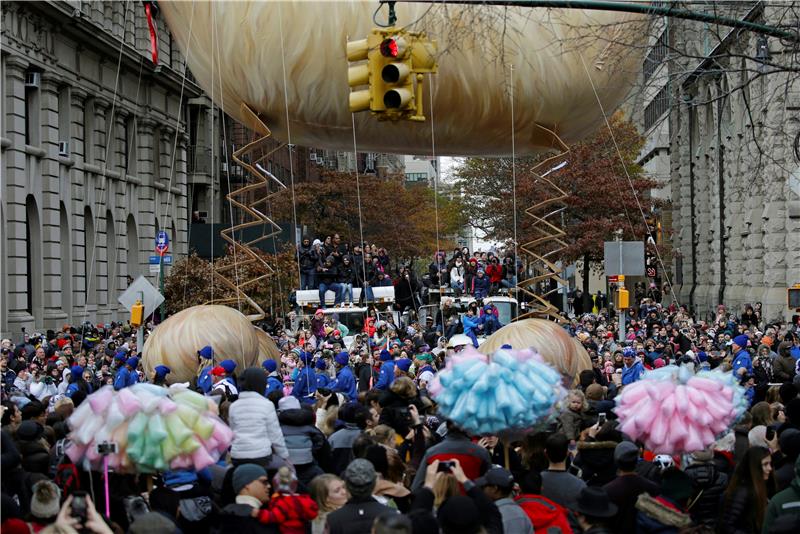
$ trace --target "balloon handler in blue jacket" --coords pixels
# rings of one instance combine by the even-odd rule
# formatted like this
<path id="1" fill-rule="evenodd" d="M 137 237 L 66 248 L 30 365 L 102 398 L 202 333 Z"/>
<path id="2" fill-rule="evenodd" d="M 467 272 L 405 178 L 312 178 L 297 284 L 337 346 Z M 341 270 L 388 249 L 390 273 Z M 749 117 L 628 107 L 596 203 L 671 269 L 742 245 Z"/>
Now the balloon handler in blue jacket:
<path id="1" fill-rule="evenodd" d="M 316 375 L 313 369 L 313 354 L 303 351 L 300 356 L 300 364 L 298 374 L 291 394 L 296 397 L 302 402 L 309 404 L 315 403 L 315 393 L 317 388 Z"/>
<path id="2" fill-rule="evenodd" d="M 335 362 L 337 370 L 337 377 L 329 385 L 329 389 L 334 392 L 343 394 L 349 402 L 353 402 L 357 400 L 356 381 L 352 370 L 349 364 L 349 354 L 346 352 L 340 352 L 335 357 Z"/>
<path id="3" fill-rule="evenodd" d="M 261 364 L 267 373 L 267 385 L 265 393 L 265 396 L 274 391 L 282 391 L 284 385 L 278 375 L 277 368 L 277 362 L 272 359 L 267 359 Z"/>

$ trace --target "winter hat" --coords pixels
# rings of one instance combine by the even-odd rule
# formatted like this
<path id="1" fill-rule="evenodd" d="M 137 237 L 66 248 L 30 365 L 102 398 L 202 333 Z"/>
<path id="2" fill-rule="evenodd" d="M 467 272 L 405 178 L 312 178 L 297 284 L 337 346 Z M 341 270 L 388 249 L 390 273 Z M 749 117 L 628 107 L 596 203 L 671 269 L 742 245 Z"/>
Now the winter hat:
<path id="1" fill-rule="evenodd" d="M 202 348 L 198 353 L 199 356 L 204 359 L 212 359 L 213 357 L 213 349 L 210 345 Z"/>
<path id="2" fill-rule="evenodd" d="M 316 369 L 325 371 L 324 370 L 328 367 L 324 359 L 321 358 L 316 361 L 315 366 Z"/>
<path id="3" fill-rule="evenodd" d="M 25 441 L 33 441 L 41 438 L 44 433 L 44 427 L 39 423 L 30 419 L 28 420 L 22 421 L 17 429 L 16 435 L 18 439 Z"/>
<path id="4" fill-rule="evenodd" d="M 412 363 L 410 359 L 406 358 L 401 358 L 395 362 L 396 367 L 400 369 L 400 370 L 404 372 L 408 372 Z"/>
<path id="5" fill-rule="evenodd" d="M 312 245 L 316 246 L 317 245 L 322 245 L 322 241 L 318 239 L 314 239 L 312 243 Z"/>
<path id="6" fill-rule="evenodd" d="M 126 360 L 127 355 L 127 351 L 123 350 L 125 349 L 120 349 L 115 353 L 114 358 L 115 360 L 124 361 Z"/>
<path id="7" fill-rule="evenodd" d="M 510 489 L 514 483 L 514 477 L 509 471 L 501 467 L 491 467 L 485 474 L 485 475 L 475 480 L 475 484 L 480 487 L 491 485 L 506 489 Z"/>
<path id="8" fill-rule="evenodd" d="M 159 365 L 154 368 L 154 369 L 156 376 L 162 377 L 163 378 L 164 377 L 171 372 L 170 368 L 164 365 Z"/>
<path id="9" fill-rule="evenodd" d="M 234 360 L 228 359 L 221 361 L 219 365 L 224 369 L 226 373 L 230 374 L 233 373 L 236 368 L 237 364 Z"/>
<path id="10" fill-rule="evenodd" d="M 747 347 L 748 345 L 749 339 L 746 335 L 742 334 L 733 338 L 733 343 L 737 345 L 741 348 L 743 349 Z"/>
<path id="11" fill-rule="evenodd" d="M 291 395 L 283 397 L 278 400 L 278 412 L 294 409 L 300 409 L 301 407 L 299 400 L 295 397 Z"/>
<path id="12" fill-rule="evenodd" d="M 661 487 L 661 494 L 674 502 L 680 503 L 690 498 L 693 494 L 692 479 L 680 469 L 674 468 L 665 471 L 662 476 Z"/>
<path id="13" fill-rule="evenodd" d="M 367 497 L 371 495 L 376 483 L 377 474 L 373 466 L 368 460 L 362 459 L 354 459 L 345 470 L 342 476 L 346 484 L 347 489 L 353 497 Z"/>
<path id="14" fill-rule="evenodd" d="M 315 316 L 318 315 L 324 315 L 324 313 L 323 309 L 320 308 L 315 311 Z"/>
<path id="15" fill-rule="evenodd" d="M 250 463 L 242 464 L 235 468 L 232 478 L 233 491 L 238 495 L 242 489 L 254 481 L 267 476 L 267 473 L 264 468 L 258 465 Z"/>
<path id="16" fill-rule="evenodd" d="M 714 453 L 713 445 L 701 451 L 696 451 L 691 454 L 692 458 L 697 462 L 710 462 L 712 459 L 713 461 Z"/>
<path id="17" fill-rule="evenodd" d="M 272 359 L 268 359 L 263 362 L 262 361 L 262 366 L 267 372 L 271 373 L 276 371 L 277 369 L 277 362 L 276 362 Z"/>
<path id="18" fill-rule="evenodd" d="M 636 356 L 636 352 L 634 348 L 632 347 L 625 347 L 622 352 L 623 352 L 623 357 L 632 357 L 632 358 Z"/>
<path id="19" fill-rule="evenodd" d="M 349 354 L 346 352 L 339 352 L 335 357 L 335 362 L 340 365 L 344 366 L 348 364 L 349 362 Z"/>
<path id="20" fill-rule="evenodd" d="M 653 362 L 653 366 L 657 369 L 665 366 L 665 363 L 663 359 L 661 358 L 656 358 Z"/>
<path id="21" fill-rule="evenodd" d="M 793 428 L 788 428 L 781 433 L 779 439 L 779 444 L 781 452 L 786 455 L 790 459 L 800 457 L 800 430 Z"/>
<path id="22" fill-rule="evenodd" d="M 304 351 L 300 353 L 300 359 L 304 364 L 309 365 L 313 359 L 313 355 L 312 353 Z"/>
<path id="23" fill-rule="evenodd" d="M 137 517 L 129 526 L 128 534 L 172 534 L 179 531 L 175 523 L 168 517 L 162 513 L 154 511 L 148 512 Z"/>
<path id="24" fill-rule="evenodd" d="M 481 515 L 471 498 L 461 495 L 456 495 L 445 500 L 438 510 L 437 518 L 444 534 L 458 533 L 461 534 L 474 534 L 481 531 Z"/>
<path id="25" fill-rule="evenodd" d="M 33 493 L 30 505 L 30 512 L 34 517 L 42 519 L 51 518 L 58 515 L 60 508 L 60 500 L 61 494 L 60 490 L 56 484 L 48 480 L 41 480 L 33 485 L 32 492 Z"/>
<path id="26" fill-rule="evenodd" d="M 224 368 L 218 365 L 213 368 L 210 373 L 213 376 L 225 376 L 226 373 Z"/>
<path id="27" fill-rule="evenodd" d="M 433 362 L 433 355 L 428 352 L 424 352 L 416 356 L 418 360 L 430 363 Z"/>
<path id="28" fill-rule="evenodd" d="M 131 367 L 131 368 L 135 369 L 138 367 L 139 363 L 139 359 L 136 357 L 131 357 L 126 361 L 126 365 Z"/>
<path id="29" fill-rule="evenodd" d="M 634 463 L 639 459 L 639 449 L 635 444 L 629 441 L 622 441 L 616 445 L 614 452 L 614 460 L 616 464 L 625 463 L 629 464 Z"/>
<path id="30" fill-rule="evenodd" d="M 73 379 L 76 380 L 80 379 L 82 377 L 84 370 L 84 368 L 78 365 L 77 365 L 70 367 L 70 373 Z"/>
<path id="31" fill-rule="evenodd" d="M 382 349 L 380 352 L 380 361 L 388 361 L 392 360 L 392 356 L 390 352 L 386 349 Z"/>

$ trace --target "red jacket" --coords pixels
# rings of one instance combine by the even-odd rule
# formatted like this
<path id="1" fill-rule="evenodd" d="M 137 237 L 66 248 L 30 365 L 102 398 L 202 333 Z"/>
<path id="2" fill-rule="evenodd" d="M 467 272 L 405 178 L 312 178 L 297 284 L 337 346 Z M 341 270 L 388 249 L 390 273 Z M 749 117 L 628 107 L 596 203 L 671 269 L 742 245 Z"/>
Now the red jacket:
<path id="1" fill-rule="evenodd" d="M 259 511 L 258 519 L 261 524 L 278 524 L 281 534 L 305 534 L 307 524 L 318 516 L 318 505 L 310 496 L 306 495 L 273 494 L 269 504 L 269 509 Z"/>
<path id="2" fill-rule="evenodd" d="M 541 495 L 529 494 L 521 494 L 515 498 L 516 503 L 523 509 L 531 521 L 536 534 L 552 534 L 559 531 L 563 534 L 571 534 L 572 530 L 568 523 L 567 514 L 564 508 L 552 501 Z"/>
<path id="3" fill-rule="evenodd" d="M 498 264 L 491 263 L 486 267 L 485 272 L 489 278 L 491 283 L 496 284 L 500 283 L 502 279 L 502 265 Z"/>

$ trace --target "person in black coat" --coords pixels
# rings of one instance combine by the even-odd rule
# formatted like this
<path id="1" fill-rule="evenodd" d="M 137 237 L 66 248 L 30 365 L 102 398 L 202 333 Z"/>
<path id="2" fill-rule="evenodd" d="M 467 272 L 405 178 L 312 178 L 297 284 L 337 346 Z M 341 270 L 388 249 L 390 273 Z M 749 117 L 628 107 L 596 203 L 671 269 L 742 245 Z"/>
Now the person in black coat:
<path id="1" fill-rule="evenodd" d="M 349 493 L 350 497 L 346 504 L 341 508 L 328 514 L 326 521 L 326 531 L 330 534 L 370 534 L 376 518 L 397 513 L 398 511 L 380 503 L 371 496 L 377 480 L 377 474 L 373 466 L 367 459 L 355 459 L 347 467 L 342 475 Z"/>
<path id="2" fill-rule="evenodd" d="M 398 305 L 398 309 L 405 310 L 408 308 L 416 308 L 416 294 L 419 289 L 419 285 L 412 271 L 406 268 L 402 268 L 395 287 L 395 298 Z"/>
<path id="3" fill-rule="evenodd" d="M 692 454 L 692 463 L 683 471 L 691 478 L 693 491 L 692 496 L 690 500 L 693 504 L 690 510 L 690 514 L 694 523 L 698 525 L 705 525 L 715 529 L 717 524 L 719 507 L 724 492 L 728 484 L 729 477 L 713 464 L 714 452 L 710 450 L 699 451 Z"/>
<path id="4" fill-rule="evenodd" d="M 315 282 L 316 266 L 319 261 L 318 246 L 313 248 L 309 238 L 303 238 L 302 243 L 298 251 L 301 276 L 301 290 L 315 288 Z"/>

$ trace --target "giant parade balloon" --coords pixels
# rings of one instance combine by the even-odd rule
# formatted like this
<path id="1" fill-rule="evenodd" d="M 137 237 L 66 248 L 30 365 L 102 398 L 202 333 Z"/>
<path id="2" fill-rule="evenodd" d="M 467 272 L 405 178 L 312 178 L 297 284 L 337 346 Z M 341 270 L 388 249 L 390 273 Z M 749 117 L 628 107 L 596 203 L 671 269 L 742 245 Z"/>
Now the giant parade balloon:
<path id="1" fill-rule="evenodd" d="M 557 144 L 554 134 L 568 143 L 591 134 L 603 121 L 601 105 L 609 115 L 628 93 L 641 64 L 647 21 L 644 16 L 617 12 L 436 3 L 397 3 L 397 26 L 424 32 L 437 42 L 438 73 L 425 75 L 423 102 L 426 122 L 379 121 L 368 110 L 351 115 L 349 104 L 347 42 L 365 38 L 376 25 L 372 16 L 380 4 L 376 1 L 305 2 L 297 1 L 184 2 L 160 0 L 159 7 L 196 80 L 227 114 L 248 124 L 244 104 L 258 114 L 276 139 L 298 145 L 353 152 L 354 136 L 358 151 L 410 154 L 431 154 L 435 148 L 436 155 L 510 155 L 513 129 L 517 154 L 538 153 Z M 386 22 L 386 6 L 377 13 L 377 22 Z"/>

